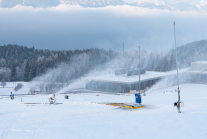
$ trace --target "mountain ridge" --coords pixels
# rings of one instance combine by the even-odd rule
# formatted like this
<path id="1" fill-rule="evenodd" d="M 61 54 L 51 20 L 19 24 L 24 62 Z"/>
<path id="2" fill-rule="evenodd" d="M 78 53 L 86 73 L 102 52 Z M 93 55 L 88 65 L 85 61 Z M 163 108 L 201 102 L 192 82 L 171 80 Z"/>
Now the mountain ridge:
<path id="1" fill-rule="evenodd" d="M 57 6 L 60 4 L 79 5 L 85 7 L 103 7 L 113 5 L 127 5 L 140 7 L 144 8 L 155 9 L 165 10 L 174 11 L 189 11 L 194 12 L 207 13 L 207 0 L 181 0 L 177 1 L 173 0 L 0 0 L 0 7 L 5 8 L 11 8 L 17 5 L 22 5 L 36 7 L 50 7 Z"/>

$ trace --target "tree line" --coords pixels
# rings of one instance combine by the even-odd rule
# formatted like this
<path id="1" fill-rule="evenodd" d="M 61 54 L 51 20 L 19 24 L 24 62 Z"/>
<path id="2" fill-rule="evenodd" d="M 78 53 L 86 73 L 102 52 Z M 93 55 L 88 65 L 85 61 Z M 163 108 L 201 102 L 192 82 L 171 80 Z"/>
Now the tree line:
<path id="1" fill-rule="evenodd" d="M 68 50 L 66 51 L 42 49 L 35 49 L 35 47 L 29 48 L 25 46 L 13 45 L 9 44 L 9 45 L 0 46 L 0 68 L 5 69 L 3 73 L 0 69 L 0 79 L 4 79 L 7 81 L 30 81 L 34 78 L 38 76 L 43 75 L 48 70 L 56 67 L 61 63 L 70 64 L 71 60 L 74 59 L 74 56 L 84 54 L 90 55 L 90 59 L 89 60 L 90 67 L 87 68 L 89 69 L 83 69 L 85 70 L 81 72 L 86 72 L 98 64 L 100 64 L 106 62 L 111 59 L 115 56 L 115 52 L 110 50 L 106 50 L 97 48 L 86 49 L 80 50 Z M 75 76 L 70 79 L 76 78 Z M 5 74 L 5 72 L 8 73 L 10 74 Z"/>
<path id="2" fill-rule="evenodd" d="M 25 46 L 13 45 L 9 44 L 9 45 L 0 46 L 0 80 L 4 79 L 6 81 L 30 81 L 36 77 L 43 75 L 49 70 L 59 68 L 59 73 L 56 69 L 52 73 L 57 75 L 54 79 L 55 81 L 64 82 L 75 79 L 83 75 L 94 68 L 99 67 L 105 63 L 116 60 L 116 62 L 109 64 L 111 68 L 119 68 L 138 69 L 139 66 L 138 63 L 139 58 L 137 50 L 122 53 L 120 52 L 95 48 L 79 50 L 62 50 L 64 51 L 57 50 L 37 49 L 33 48 L 35 47 L 29 48 Z M 175 49 L 172 49 L 167 52 L 148 52 L 144 50 L 141 51 L 141 67 L 149 71 L 160 71 L 164 72 L 176 69 L 176 65 L 175 56 L 176 52 Z M 198 61 L 207 61 L 207 40 L 201 40 L 184 45 L 178 47 L 178 67 L 183 68 L 190 67 L 191 62 Z"/>

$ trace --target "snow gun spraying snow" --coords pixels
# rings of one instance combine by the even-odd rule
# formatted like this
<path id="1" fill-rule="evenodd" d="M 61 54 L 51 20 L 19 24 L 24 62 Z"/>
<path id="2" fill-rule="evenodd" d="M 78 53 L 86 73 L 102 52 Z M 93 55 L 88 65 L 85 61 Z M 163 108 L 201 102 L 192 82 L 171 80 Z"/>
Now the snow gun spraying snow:
<path id="1" fill-rule="evenodd" d="M 175 26 L 175 22 L 173 22 L 174 28 L 174 37 L 175 43 L 176 57 L 176 63 L 177 73 L 177 77 L 178 91 L 178 102 L 176 102 L 175 101 L 174 106 L 176 106 L 178 110 L 178 113 L 181 113 L 180 108 L 180 107 L 184 105 L 183 104 L 180 100 L 180 89 L 179 82 L 178 71 L 177 58 L 177 53 L 176 40 Z"/>
<path id="2" fill-rule="evenodd" d="M 55 94 L 53 93 L 50 95 L 48 95 L 49 103 L 51 104 L 55 104 L 56 102 Z"/>

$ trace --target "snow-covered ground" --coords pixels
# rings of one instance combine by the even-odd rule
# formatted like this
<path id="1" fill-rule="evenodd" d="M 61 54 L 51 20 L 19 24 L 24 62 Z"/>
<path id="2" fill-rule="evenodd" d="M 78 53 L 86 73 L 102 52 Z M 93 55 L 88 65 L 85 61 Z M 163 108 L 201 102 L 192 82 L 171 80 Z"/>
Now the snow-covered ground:
<path id="1" fill-rule="evenodd" d="M 59 103 L 64 103 L 57 105 L 48 105 L 48 100 L 46 95 L 20 96 L 16 96 L 14 100 L 10 100 L 10 98 L 6 96 L 0 96 L 0 138 L 5 139 L 9 138 L 18 139 L 23 138 L 28 139 L 32 138 L 39 139 L 79 139 L 132 139 L 136 138 L 145 139 L 195 139 L 207 139 L 207 85 L 195 84 L 183 84 L 181 91 L 181 98 L 184 103 L 184 107 L 181 109 L 182 113 L 177 113 L 177 109 L 172 105 L 177 99 L 177 93 L 169 92 L 175 90 L 176 86 L 147 92 L 147 96 L 142 96 L 142 101 L 146 108 L 133 110 L 125 109 L 98 103 L 111 102 L 122 102 L 134 102 L 135 98 L 134 95 L 126 94 L 122 95 L 94 93 L 85 93 L 69 94 L 70 99 L 66 100 L 63 94 L 56 94 L 58 104 Z M 25 103 L 43 103 L 41 104 L 23 104 Z M 21 103 L 21 96 L 23 101 Z"/>
<path id="2" fill-rule="evenodd" d="M 12 91 L 13 94 L 28 94 L 30 89 L 29 86 L 30 88 L 29 84 L 31 83 L 25 82 L 7 82 L 5 87 L 4 85 L 4 89 L 1 85 L 0 90 L 0 95 L 10 95 Z M 23 85 L 22 88 L 17 91 L 14 90 L 15 86 L 17 86 L 18 83 L 19 85 L 19 83 Z"/>

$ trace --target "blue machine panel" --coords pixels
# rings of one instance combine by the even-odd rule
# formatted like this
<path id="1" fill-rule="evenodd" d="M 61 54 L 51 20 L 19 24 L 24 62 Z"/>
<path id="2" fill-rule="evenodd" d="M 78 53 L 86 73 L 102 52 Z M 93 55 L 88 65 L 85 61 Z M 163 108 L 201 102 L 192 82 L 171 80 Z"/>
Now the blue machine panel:
<path id="1" fill-rule="evenodd" d="M 141 97 L 140 93 L 136 93 L 135 96 L 135 102 L 137 103 L 141 103 Z"/>

